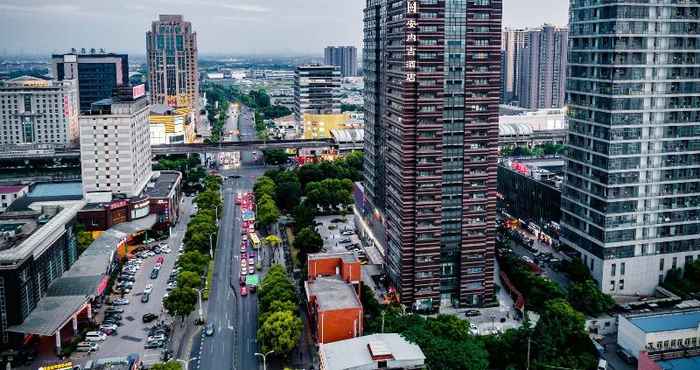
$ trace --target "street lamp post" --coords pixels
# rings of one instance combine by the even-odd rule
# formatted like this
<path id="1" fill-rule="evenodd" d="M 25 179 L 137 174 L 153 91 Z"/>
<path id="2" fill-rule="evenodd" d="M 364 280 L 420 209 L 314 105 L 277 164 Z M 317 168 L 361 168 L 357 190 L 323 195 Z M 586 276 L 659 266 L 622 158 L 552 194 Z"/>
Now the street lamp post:
<path id="1" fill-rule="evenodd" d="M 263 358 L 263 370 L 266 370 L 266 357 L 274 352 L 274 350 L 271 350 L 267 352 L 263 354 L 264 353 L 260 353 L 256 352 L 255 355 Z"/>

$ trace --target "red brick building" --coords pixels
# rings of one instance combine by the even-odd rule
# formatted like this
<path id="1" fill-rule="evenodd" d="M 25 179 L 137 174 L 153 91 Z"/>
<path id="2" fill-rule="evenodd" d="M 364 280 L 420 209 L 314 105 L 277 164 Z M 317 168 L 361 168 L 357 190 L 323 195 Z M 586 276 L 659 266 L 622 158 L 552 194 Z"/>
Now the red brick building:
<path id="1" fill-rule="evenodd" d="M 346 252 L 347 253 L 313 254 L 308 256 L 308 279 L 305 284 L 308 304 L 307 308 L 310 321 L 315 330 L 315 338 L 318 343 L 327 343 L 361 336 L 363 332 L 363 310 L 360 298 L 361 265 L 354 253 Z"/>

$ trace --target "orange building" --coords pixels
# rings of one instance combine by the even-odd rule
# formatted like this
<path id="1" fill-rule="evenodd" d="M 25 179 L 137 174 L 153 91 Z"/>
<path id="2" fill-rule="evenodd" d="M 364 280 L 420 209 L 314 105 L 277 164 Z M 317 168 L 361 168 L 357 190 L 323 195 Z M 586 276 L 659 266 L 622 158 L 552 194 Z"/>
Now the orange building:
<path id="1" fill-rule="evenodd" d="M 315 329 L 315 335 L 318 343 L 329 343 L 361 336 L 363 332 L 363 310 L 360 298 L 361 265 L 354 253 L 346 252 L 347 253 L 314 254 L 308 255 L 308 279 L 305 284 L 308 304 L 307 308 L 310 321 Z"/>

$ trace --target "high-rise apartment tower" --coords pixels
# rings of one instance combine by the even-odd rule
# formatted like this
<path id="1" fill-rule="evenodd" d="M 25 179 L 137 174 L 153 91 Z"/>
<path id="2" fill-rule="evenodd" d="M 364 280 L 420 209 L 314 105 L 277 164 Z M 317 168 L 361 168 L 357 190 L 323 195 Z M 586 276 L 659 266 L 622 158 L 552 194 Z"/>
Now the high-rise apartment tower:
<path id="1" fill-rule="evenodd" d="M 196 33 L 192 29 L 191 23 L 183 20 L 183 15 L 160 15 L 159 20 L 152 22 L 151 29 L 146 36 L 150 96 L 152 104 L 164 104 L 174 107 L 188 107 L 198 112 L 198 94 L 199 86 Z"/>
<path id="2" fill-rule="evenodd" d="M 604 292 L 616 295 L 651 294 L 670 269 L 683 267 L 700 256 L 700 122 L 700 86 L 699 11 L 697 1 L 617 1 L 613 3 L 584 0 L 573 0 L 570 4 L 570 33 L 569 68 L 567 91 L 569 123 L 568 146 L 562 195 L 561 240 L 577 250 Z"/>
<path id="3" fill-rule="evenodd" d="M 365 12 L 363 64 L 366 70 L 365 79 L 366 152 L 365 183 L 369 201 L 384 215 L 387 241 L 385 247 L 386 271 L 402 302 L 418 309 L 434 309 L 441 305 L 477 306 L 494 298 L 494 264 L 496 173 L 500 82 L 501 0 L 435 0 L 431 1 L 367 0 Z"/>
<path id="4" fill-rule="evenodd" d="M 339 67 L 342 77 L 350 77 L 357 76 L 357 49 L 353 46 L 327 46 L 324 51 L 324 64 L 329 65 L 333 65 Z"/>

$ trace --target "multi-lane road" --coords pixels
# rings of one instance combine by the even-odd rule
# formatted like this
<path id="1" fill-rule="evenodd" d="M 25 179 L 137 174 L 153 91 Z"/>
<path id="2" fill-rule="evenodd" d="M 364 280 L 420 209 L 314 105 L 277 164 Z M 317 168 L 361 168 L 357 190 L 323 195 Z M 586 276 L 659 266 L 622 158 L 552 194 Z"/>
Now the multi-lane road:
<path id="1" fill-rule="evenodd" d="M 198 363 L 200 370 L 229 369 L 253 370 L 259 367 L 255 353 L 258 349 L 256 340 L 257 324 L 257 294 L 251 294 L 244 297 L 240 296 L 238 281 L 240 270 L 241 215 L 240 208 L 233 203 L 237 193 L 252 191 L 253 185 L 257 177 L 261 176 L 265 169 L 257 163 L 257 158 L 250 152 L 242 152 L 241 157 L 241 169 L 222 171 L 225 178 L 223 189 L 223 210 L 221 219 L 217 250 L 215 254 L 215 271 L 208 303 L 207 321 L 214 325 L 215 333 L 212 337 L 203 336 L 194 342 L 192 352 L 194 356 L 200 356 Z M 241 141 L 255 138 L 252 112 L 244 106 L 237 121 Z"/>

